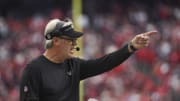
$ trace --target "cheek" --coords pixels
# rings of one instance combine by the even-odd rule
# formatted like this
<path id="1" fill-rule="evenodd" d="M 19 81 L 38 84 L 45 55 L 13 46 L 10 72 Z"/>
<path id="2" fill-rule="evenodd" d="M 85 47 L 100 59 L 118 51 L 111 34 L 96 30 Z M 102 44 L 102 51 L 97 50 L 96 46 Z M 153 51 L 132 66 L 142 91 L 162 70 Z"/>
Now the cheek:
<path id="1" fill-rule="evenodd" d="M 63 45 L 63 47 L 61 48 L 64 52 L 68 52 L 70 50 L 70 46 L 68 45 Z"/>
<path id="2" fill-rule="evenodd" d="M 71 48 L 71 44 L 73 43 L 68 42 L 64 42 L 62 43 L 61 44 L 61 48 L 64 52 L 68 52 Z"/>

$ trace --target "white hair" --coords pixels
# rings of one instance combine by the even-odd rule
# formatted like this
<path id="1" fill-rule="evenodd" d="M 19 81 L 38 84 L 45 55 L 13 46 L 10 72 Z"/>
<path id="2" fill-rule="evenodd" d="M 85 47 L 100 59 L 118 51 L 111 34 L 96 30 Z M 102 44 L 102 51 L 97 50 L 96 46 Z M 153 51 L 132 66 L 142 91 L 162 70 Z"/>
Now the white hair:
<path id="1" fill-rule="evenodd" d="M 45 43 L 45 49 L 48 49 L 52 47 L 53 45 L 53 41 L 51 40 L 46 40 Z"/>

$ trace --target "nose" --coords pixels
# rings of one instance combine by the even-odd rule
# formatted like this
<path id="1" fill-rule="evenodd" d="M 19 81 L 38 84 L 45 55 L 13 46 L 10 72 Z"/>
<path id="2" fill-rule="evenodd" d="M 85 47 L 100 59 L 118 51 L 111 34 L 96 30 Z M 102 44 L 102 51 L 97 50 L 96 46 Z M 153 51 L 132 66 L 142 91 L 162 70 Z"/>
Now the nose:
<path id="1" fill-rule="evenodd" d="M 76 46 L 77 44 L 77 40 L 73 40 L 72 43 L 73 46 Z"/>

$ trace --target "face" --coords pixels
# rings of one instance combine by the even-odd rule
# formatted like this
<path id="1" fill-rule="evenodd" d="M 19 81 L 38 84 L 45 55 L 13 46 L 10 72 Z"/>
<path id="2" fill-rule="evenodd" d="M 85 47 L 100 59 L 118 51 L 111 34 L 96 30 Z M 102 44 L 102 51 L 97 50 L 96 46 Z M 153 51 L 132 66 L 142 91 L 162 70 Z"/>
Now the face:
<path id="1" fill-rule="evenodd" d="M 56 48 L 63 53 L 60 55 L 64 55 L 62 56 L 67 59 L 68 58 L 74 57 L 75 46 L 78 44 L 76 43 L 77 39 L 73 39 L 66 36 L 60 36 L 62 37 L 58 37 L 58 38 L 60 42 L 57 44 L 60 45 Z"/>

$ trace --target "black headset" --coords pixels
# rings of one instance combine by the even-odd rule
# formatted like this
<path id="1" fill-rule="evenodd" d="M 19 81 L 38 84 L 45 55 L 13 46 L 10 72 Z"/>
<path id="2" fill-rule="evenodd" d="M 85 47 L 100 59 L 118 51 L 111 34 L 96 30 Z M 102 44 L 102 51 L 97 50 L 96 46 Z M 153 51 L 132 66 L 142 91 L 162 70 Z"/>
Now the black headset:
<path id="1" fill-rule="evenodd" d="M 53 31 L 46 34 L 45 37 L 47 40 L 51 40 L 54 36 L 57 36 L 62 34 L 61 27 L 62 29 L 63 24 L 59 23 L 57 23 L 54 30 Z"/>
<path id="2" fill-rule="evenodd" d="M 68 31 L 73 30 L 72 25 L 71 24 L 67 26 L 64 26 L 63 28 L 64 23 L 57 23 L 54 30 L 53 31 L 46 34 L 45 36 L 46 40 L 50 40 L 55 36 L 60 36 L 64 34 Z M 67 22 L 67 21 L 66 20 L 66 22 Z"/>

